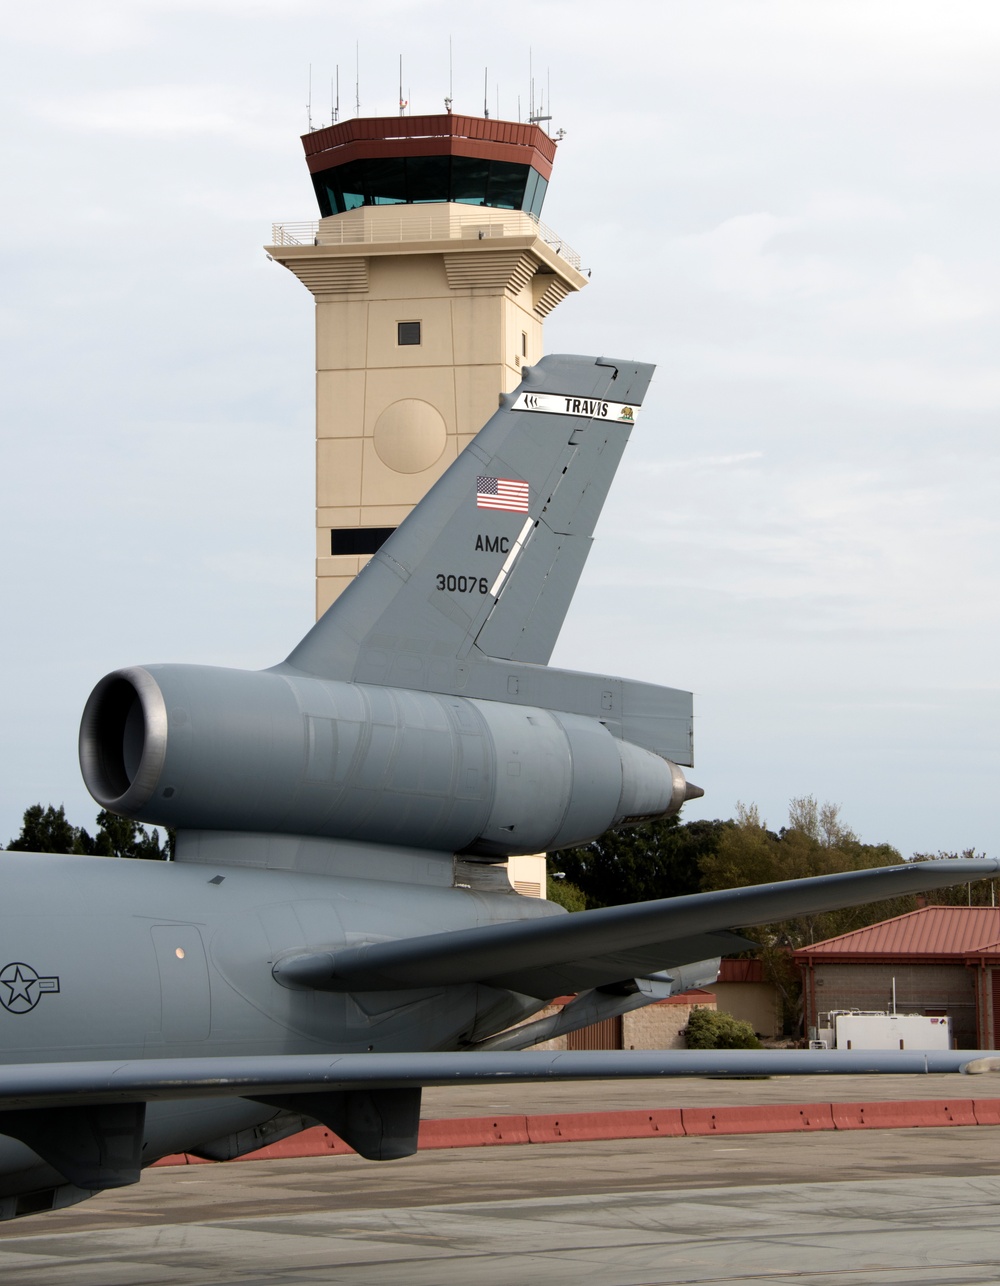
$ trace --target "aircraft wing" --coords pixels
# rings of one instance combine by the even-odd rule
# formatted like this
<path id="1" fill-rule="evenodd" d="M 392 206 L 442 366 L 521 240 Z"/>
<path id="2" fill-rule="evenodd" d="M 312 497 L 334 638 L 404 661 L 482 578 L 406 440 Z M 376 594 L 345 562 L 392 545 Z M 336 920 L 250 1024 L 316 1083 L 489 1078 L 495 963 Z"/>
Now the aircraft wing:
<path id="1" fill-rule="evenodd" d="M 239 1096 L 267 1101 L 289 1096 L 501 1082 L 570 1081 L 728 1076 L 793 1075 L 936 1074 L 998 1070 L 996 1051 L 732 1050 L 633 1050 L 623 1051 L 410 1052 L 330 1055 L 290 1055 L 172 1058 L 64 1063 L 16 1064 L 0 1068 L 0 1112 Z"/>
<path id="2" fill-rule="evenodd" d="M 779 921 L 971 881 L 1000 872 L 1000 860 L 977 859 L 928 861 L 632 904 L 537 920 L 498 924 L 346 948 L 295 953 L 275 962 L 274 977 L 285 985 L 335 991 L 369 991 L 446 986 L 474 981 L 542 998 L 609 985 L 690 962 L 733 953 L 754 945 L 732 931 L 736 928 Z"/>

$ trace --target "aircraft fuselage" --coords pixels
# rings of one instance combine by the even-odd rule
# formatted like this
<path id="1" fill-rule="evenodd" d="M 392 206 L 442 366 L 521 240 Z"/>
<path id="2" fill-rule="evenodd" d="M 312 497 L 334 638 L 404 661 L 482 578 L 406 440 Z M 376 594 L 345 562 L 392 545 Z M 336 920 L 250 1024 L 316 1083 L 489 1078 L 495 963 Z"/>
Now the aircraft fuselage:
<path id="1" fill-rule="evenodd" d="M 4 852 L 0 865 L 0 1063 L 33 1063 L 166 1057 L 454 1049 L 535 1011 L 543 1002 L 473 983 L 437 989 L 353 994 L 292 988 L 277 983 L 271 969 L 278 958 L 322 943 L 333 948 L 558 913 L 557 908 L 535 899 L 449 887 L 451 864 L 429 854 L 409 858 L 412 883 L 181 862 L 163 863 Z M 276 1109 L 242 1099 L 229 1102 L 151 1104 L 147 1119 L 145 1157 L 189 1149 L 274 1117 Z M 41 1163 L 22 1143 L 0 1138 L 0 1194 L 24 1190 L 24 1169 Z"/>

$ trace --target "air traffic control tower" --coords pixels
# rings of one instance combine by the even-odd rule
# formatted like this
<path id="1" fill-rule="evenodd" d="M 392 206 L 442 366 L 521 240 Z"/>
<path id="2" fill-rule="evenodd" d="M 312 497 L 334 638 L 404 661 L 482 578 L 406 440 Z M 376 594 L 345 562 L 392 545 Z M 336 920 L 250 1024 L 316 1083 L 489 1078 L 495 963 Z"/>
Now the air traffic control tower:
<path id="1" fill-rule="evenodd" d="M 539 220 L 557 145 L 538 125 L 451 114 L 353 119 L 311 132 L 302 139 L 322 218 L 311 224 L 275 224 L 268 254 L 295 274 L 316 298 L 316 613 L 320 616 L 497 408 L 498 395 L 518 385 L 521 365 L 537 362 L 543 352 L 543 320 L 562 299 L 586 285 L 577 254 Z"/>

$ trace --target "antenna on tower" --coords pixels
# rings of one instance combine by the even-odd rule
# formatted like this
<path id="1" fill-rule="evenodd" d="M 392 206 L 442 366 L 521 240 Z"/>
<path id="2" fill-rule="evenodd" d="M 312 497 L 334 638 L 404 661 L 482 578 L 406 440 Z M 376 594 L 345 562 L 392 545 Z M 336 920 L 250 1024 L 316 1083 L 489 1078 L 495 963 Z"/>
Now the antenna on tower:
<path id="1" fill-rule="evenodd" d="M 448 96 L 446 100 L 446 111 L 450 114 L 452 110 L 452 106 L 454 98 L 453 89 L 453 48 L 452 37 L 449 35 L 449 85 Z"/>
<path id="2" fill-rule="evenodd" d="M 312 103 L 312 66 L 310 62 L 308 72 L 307 118 L 308 131 L 313 132 L 311 109 Z"/>
<path id="3" fill-rule="evenodd" d="M 408 100 L 404 100 L 403 96 L 402 77 L 402 55 L 399 55 L 399 62 L 399 115 L 402 116 L 406 107 L 408 104 Z"/>
<path id="4" fill-rule="evenodd" d="M 484 116 L 487 120 L 490 114 L 488 107 L 488 67 L 484 69 Z"/>
<path id="5" fill-rule="evenodd" d="M 535 92 L 535 83 L 533 73 L 533 51 L 529 46 L 529 75 L 530 85 L 529 108 L 529 124 L 539 124 L 544 121 L 551 120 L 551 115 L 544 114 L 544 97 L 536 105 Z"/>
<path id="6" fill-rule="evenodd" d="M 359 88 L 360 72 L 359 49 L 359 42 L 356 42 L 356 116 L 360 117 L 360 92 Z"/>
<path id="7" fill-rule="evenodd" d="M 332 118 L 334 124 L 339 120 L 339 63 L 336 67 L 334 100 L 332 106 Z"/>

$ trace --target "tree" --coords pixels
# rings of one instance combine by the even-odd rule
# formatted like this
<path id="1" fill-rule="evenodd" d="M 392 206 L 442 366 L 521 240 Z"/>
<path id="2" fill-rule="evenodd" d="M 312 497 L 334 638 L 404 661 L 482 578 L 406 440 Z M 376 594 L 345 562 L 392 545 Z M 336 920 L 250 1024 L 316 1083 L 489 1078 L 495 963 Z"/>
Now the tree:
<path id="1" fill-rule="evenodd" d="M 136 822 L 102 809 L 97 816 L 98 829 L 93 839 L 85 829 L 73 826 L 66 818 L 63 806 L 43 808 L 39 803 L 25 810 L 21 833 L 7 845 L 9 850 L 18 851 L 105 856 L 140 859 L 164 859 L 172 852 L 173 836 L 169 831 L 166 843 L 162 844 L 156 829 L 149 830 Z"/>
<path id="2" fill-rule="evenodd" d="M 133 820 L 112 813 L 102 809 L 97 818 L 99 828 L 91 851 L 96 855 L 135 859 L 161 860 L 167 856 L 167 848 L 163 846 L 155 829 L 151 831 Z"/>
<path id="3" fill-rule="evenodd" d="M 997 906 L 996 880 L 984 878 L 980 880 L 947 887 L 925 895 L 918 895 L 918 900 L 923 904 L 950 906 Z M 940 851 L 934 854 L 924 853 L 913 854 L 910 860 L 917 862 L 932 860 L 968 860 L 985 858 L 985 852 L 977 852 L 972 847 L 959 853 Z"/>
<path id="4" fill-rule="evenodd" d="M 837 804 L 818 805 L 812 796 L 790 800 L 788 825 L 776 833 L 767 829 L 755 806 L 738 805 L 736 824 L 722 837 L 715 853 L 707 856 L 702 866 L 705 890 L 711 890 L 797 879 L 901 863 L 901 854 L 889 844 L 865 844 L 841 821 Z M 775 988 L 780 998 L 786 1030 L 795 1030 L 801 1017 L 801 979 L 791 960 L 792 950 L 916 909 L 916 898 L 909 895 L 885 901 L 812 915 L 801 915 L 781 922 L 748 927 L 746 936 L 758 944 L 765 977 Z"/>
<path id="5" fill-rule="evenodd" d="M 691 1013 L 684 1033 L 687 1049 L 761 1049 L 761 1043 L 750 1024 L 722 1011 L 714 1011 L 707 1008 L 694 1008 Z"/>
<path id="6" fill-rule="evenodd" d="M 7 844 L 8 850 L 68 854 L 85 854 L 91 852 L 92 841 L 87 832 L 72 825 L 67 819 L 62 804 L 57 809 L 49 805 L 43 809 L 40 803 L 25 809 L 21 833 Z"/>
<path id="7" fill-rule="evenodd" d="M 571 913 L 585 909 L 586 901 L 584 895 L 578 887 L 564 878 L 556 878 L 551 872 L 547 878 L 547 886 L 546 895 L 548 900 L 563 907 Z"/>
<path id="8" fill-rule="evenodd" d="M 681 824 L 676 816 L 637 827 L 607 832 L 589 845 L 549 854 L 549 870 L 564 871 L 566 880 L 577 886 L 584 896 L 588 907 L 601 907 L 682 895 L 699 891 L 702 883 L 701 865 L 706 855 L 714 851 L 726 829 L 734 826 L 732 822 L 700 820 L 687 824 Z"/>
<path id="9" fill-rule="evenodd" d="M 767 829 L 755 806 L 737 805 L 737 821 L 721 838 L 715 852 L 706 856 L 702 864 L 703 886 L 707 891 L 860 870 L 903 862 L 900 852 L 889 844 L 864 844 L 840 819 L 838 806 L 830 804 L 818 805 L 812 797 L 790 800 L 789 824 L 777 834 Z M 807 945 L 910 910 L 917 904 L 910 895 L 873 904 L 799 917 L 765 928 L 784 946 L 793 948 Z"/>

